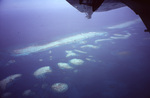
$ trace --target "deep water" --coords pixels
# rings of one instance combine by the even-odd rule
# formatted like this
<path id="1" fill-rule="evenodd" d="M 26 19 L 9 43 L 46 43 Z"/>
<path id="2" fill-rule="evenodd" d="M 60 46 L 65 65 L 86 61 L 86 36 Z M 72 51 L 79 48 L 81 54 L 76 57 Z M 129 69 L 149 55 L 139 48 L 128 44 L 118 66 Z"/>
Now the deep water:
<path id="1" fill-rule="evenodd" d="M 31 2 L 27 1 L 24 3 L 19 2 L 10 4 L 7 0 L 5 2 L 1 0 L 0 11 L 0 77 L 0 81 L 7 77 L 14 74 L 23 74 L 20 78 L 16 79 L 10 83 L 5 90 L 0 90 L 0 95 L 4 97 L 4 98 L 150 98 L 150 71 L 149 73 L 150 65 L 150 51 L 149 53 L 150 47 L 150 34 L 144 31 L 145 27 L 142 21 L 120 28 L 109 29 L 108 27 L 111 27 L 115 25 L 122 24 L 129 21 L 133 21 L 139 18 L 133 11 L 126 7 L 121 8 L 105 12 L 95 12 L 90 20 L 85 18 L 85 14 L 79 12 L 73 7 L 64 1 L 60 2 L 56 0 L 55 2 L 44 0 L 42 4 L 40 0 L 36 5 L 34 0 Z M 86 39 L 78 42 L 63 45 L 38 52 L 32 53 L 28 55 L 14 56 L 13 50 L 20 49 L 30 46 L 43 45 L 47 43 L 55 41 L 72 36 L 83 33 L 87 33 L 88 32 L 107 32 L 107 35 L 99 36 L 91 38 Z M 53 72 L 46 74 L 45 78 L 36 78 L 33 74 L 37 69 L 44 66 L 50 66 Z M 68 86 L 68 90 L 64 92 L 60 93 L 53 91 L 51 87 L 54 83 L 66 83 Z M 62 69 L 58 67 L 59 62 L 69 63 L 74 69 Z M 77 66 L 71 63 L 70 60 L 75 58 L 80 59 L 84 61 L 82 65 Z M 77 54 L 77 56 L 66 57 L 66 50 L 69 50 Z M 23 96 L 23 91 L 30 89 L 34 93 L 27 96 Z M 85 45 L 93 45 L 99 48 L 81 48 Z M 3 94 L 10 91 L 11 95 L 6 97 Z M 110 39 L 108 40 L 100 41 L 96 43 L 95 41 L 100 39 Z M 79 50 L 87 53 L 80 53 L 74 50 Z M 17 0 L 11 0 L 11 2 L 17 2 Z M 115 39 L 111 38 L 111 37 L 118 37 Z M 16 62 L 12 62 L 13 59 Z M 126 37 L 125 35 L 130 35 Z M 57 8 L 57 4 L 59 5 Z M 89 58 L 90 60 L 86 59 Z"/>

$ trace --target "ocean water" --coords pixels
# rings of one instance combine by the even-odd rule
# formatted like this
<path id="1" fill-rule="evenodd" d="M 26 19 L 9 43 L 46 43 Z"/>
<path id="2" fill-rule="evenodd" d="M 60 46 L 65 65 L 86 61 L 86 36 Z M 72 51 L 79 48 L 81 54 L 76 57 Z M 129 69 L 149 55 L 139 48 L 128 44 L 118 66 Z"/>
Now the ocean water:
<path id="1" fill-rule="evenodd" d="M 96 12 L 92 14 L 92 19 L 88 19 L 85 17 L 85 13 L 81 13 L 64 0 L 61 1 L 57 0 L 52 1 L 44 0 L 21 0 L 23 1 L 15 0 L 1 0 L 0 3 L 0 96 L 3 98 L 150 98 L 150 74 L 149 70 L 150 60 L 150 45 L 149 47 L 150 39 L 150 34 L 144 31 L 146 28 L 139 16 L 135 14 L 132 10 L 127 7 L 117 9 L 105 12 Z M 46 67 L 45 71 L 38 68 L 42 68 Z M 60 85 L 53 86 L 57 83 L 60 83 Z"/>

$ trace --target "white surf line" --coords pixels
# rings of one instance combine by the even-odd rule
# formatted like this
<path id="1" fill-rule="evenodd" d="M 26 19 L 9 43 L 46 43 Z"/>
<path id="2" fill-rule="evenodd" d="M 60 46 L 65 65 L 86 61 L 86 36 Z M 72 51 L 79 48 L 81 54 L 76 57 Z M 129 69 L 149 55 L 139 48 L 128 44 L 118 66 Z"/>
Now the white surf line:
<path id="1" fill-rule="evenodd" d="M 106 34 L 108 32 L 89 32 L 87 33 L 83 33 L 79 34 L 69 37 L 56 41 L 48 43 L 48 44 L 33 46 L 26 47 L 21 49 L 17 49 L 13 51 L 13 55 L 15 56 L 28 55 L 32 53 L 35 53 L 40 51 L 44 51 L 48 49 L 50 49 L 56 47 L 60 47 L 58 46 L 74 43 L 79 42 L 86 39 L 98 36 L 102 36 Z"/>
<path id="2" fill-rule="evenodd" d="M 137 19 L 123 23 L 116 25 L 108 27 L 106 28 L 111 29 L 121 29 L 127 27 L 128 27 L 141 21 L 141 19 L 139 18 Z"/>

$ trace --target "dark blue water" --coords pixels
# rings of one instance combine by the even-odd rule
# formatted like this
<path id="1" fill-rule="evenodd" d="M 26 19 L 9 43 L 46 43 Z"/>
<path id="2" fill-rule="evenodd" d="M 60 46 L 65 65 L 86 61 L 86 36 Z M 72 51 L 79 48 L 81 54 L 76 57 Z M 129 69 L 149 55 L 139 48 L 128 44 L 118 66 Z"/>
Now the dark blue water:
<path id="1" fill-rule="evenodd" d="M 14 81 L 4 90 L 0 91 L 1 96 L 8 91 L 12 94 L 5 98 L 150 98 L 150 74 L 149 70 L 150 60 L 149 62 L 150 54 L 149 52 L 150 48 L 149 44 L 150 40 L 150 35 L 144 32 L 145 27 L 142 21 L 133 24 L 119 29 L 108 29 L 108 27 L 134 20 L 138 18 L 138 16 L 128 8 L 126 7 L 106 12 L 98 12 L 93 14 L 92 19 L 89 20 L 85 18 L 85 14 L 79 12 L 74 8 L 70 5 L 64 1 L 61 2 L 57 1 L 54 2 L 45 0 L 43 1 L 38 1 L 36 5 L 35 0 L 29 1 L 22 1 L 13 0 L 9 2 L 1 0 L 0 9 L 0 76 L 0 81 L 7 77 L 14 74 L 22 74 L 22 76 Z M 35 45 L 41 45 L 64 38 L 66 38 L 77 34 L 91 32 L 101 32 L 103 31 L 109 33 L 105 36 L 96 37 L 89 39 L 85 39 L 86 43 L 84 44 L 76 43 L 64 45 L 43 51 L 34 53 L 28 55 L 22 56 L 13 56 L 12 51 L 16 49 L 24 48 L 28 46 Z M 52 70 L 52 73 L 46 75 L 46 78 L 39 79 L 35 78 L 33 74 L 35 70 L 44 66 L 50 66 Z M 50 87 L 55 83 L 66 83 L 68 86 L 68 91 L 61 93 L 54 92 Z M 107 39 L 115 35 L 113 34 L 123 34 L 121 35 L 131 34 L 129 37 L 98 42 L 99 43 L 95 43 L 95 40 L 102 39 Z M 65 62 L 69 64 L 75 68 L 68 71 L 68 69 L 62 70 L 56 64 L 60 62 Z M 84 62 L 84 64 L 77 66 L 72 65 L 69 61 L 74 58 L 82 59 Z M 79 56 L 71 57 L 66 57 L 66 50 L 71 50 Z M 82 46 L 87 44 L 94 45 L 99 47 L 98 49 L 88 48 L 81 48 Z M 35 94 L 27 96 L 23 96 L 23 92 L 29 89 Z M 88 53 L 85 54 L 73 51 L 77 49 Z M 89 61 L 85 58 L 90 58 L 95 61 Z M 15 60 L 15 63 L 9 63 L 10 60 Z M 52 53 L 48 53 L 51 49 Z M 52 60 L 50 60 L 50 56 L 52 56 Z M 39 61 L 40 58 L 44 61 Z M 44 88 L 41 87 L 45 84 Z"/>

